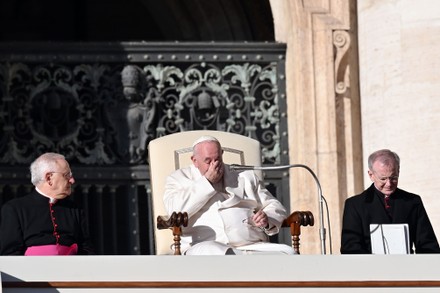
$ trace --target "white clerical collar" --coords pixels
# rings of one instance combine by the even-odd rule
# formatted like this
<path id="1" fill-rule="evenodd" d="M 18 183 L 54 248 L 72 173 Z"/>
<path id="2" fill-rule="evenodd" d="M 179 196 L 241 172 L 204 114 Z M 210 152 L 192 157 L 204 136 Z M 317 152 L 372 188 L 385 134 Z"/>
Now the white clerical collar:
<path id="1" fill-rule="evenodd" d="M 47 197 L 49 199 L 49 203 L 53 204 L 57 202 L 57 199 L 51 197 L 45 194 L 40 190 L 39 191 L 38 187 L 35 187 L 36 191 L 45 197 Z"/>

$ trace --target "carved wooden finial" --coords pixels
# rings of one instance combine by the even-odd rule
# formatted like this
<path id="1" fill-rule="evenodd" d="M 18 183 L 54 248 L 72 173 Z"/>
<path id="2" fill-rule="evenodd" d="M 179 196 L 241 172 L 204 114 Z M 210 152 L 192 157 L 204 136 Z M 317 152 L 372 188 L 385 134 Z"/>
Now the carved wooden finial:
<path id="1" fill-rule="evenodd" d="M 301 226 L 314 226 L 314 219 L 313 214 L 309 211 L 294 211 L 289 217 L 285 219 L 282 226 L 285 227 L 290 227 L 290 231 L 292 238 L 292 246 L 296 253 L 300 255 L 299 245 L 300 247 L 300 242 Z"/>
<path id="2" fill-rule="evenodd" d="M 162 216 L 157 216 L 157 229 L 161 230 L 162 229 L 171 229 L 173 233 L 174 239 L 174 255 L 181 255 L 181 239 L 182 231 L 181 227 L 186 227 L 188 224 L 188 214 L 185 212 L 173 212 L 169 218 Z"/>

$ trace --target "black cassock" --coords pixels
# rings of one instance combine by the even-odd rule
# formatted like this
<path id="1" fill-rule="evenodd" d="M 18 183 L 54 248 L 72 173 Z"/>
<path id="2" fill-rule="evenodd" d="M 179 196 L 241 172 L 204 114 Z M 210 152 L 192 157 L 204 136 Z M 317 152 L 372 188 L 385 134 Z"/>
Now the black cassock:
<path id="1" fill-rule="evenodd" d="M 1 211 L 0 234 L 0 255 L 23 255 L 28 247 L 35 246 L 57 244 L 57 237 L 59 245 L 70 246 L 76 243 L 78 246 L 78 254 L 94 254 L 94 250 L 90 239 L 85 217 L 83 211 L 74 202 L 67 198 L 56 202 L 51 205 L 48 198 L 40 194 L 36 190 L 23 197 L 11 200 L 4 204 Z"/>

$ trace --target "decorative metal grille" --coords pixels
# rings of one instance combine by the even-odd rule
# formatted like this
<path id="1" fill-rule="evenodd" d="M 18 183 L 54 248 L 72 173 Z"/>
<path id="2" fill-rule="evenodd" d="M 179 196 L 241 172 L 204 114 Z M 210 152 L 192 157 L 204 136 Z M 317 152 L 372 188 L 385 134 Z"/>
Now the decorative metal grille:
<path id="1" fill-rule="evenodd" d="M 129 121 L 130 157 L 133 161 L 145 159 L 146 143 L 149 137 L 157 137 L 176 132 L 198 129 L 207 129 L 238 133 L 256 138 L 263 144 L 264 162 L 280 162 L 279 152 L 280 148 L 279 117 L 277 78 L 277 66 L 276 62 L 232 64 L 221 62 L 213 63 L 199 62 L 182 69 L 173 65 L 147 65 L 142 68 L 138 66 L 130 65 L 126 66 L 122 72 L 122 77 L 125 95 L 130 102 L 127 117 Z"/>
<path id="2" fill-rule="evenodd" d="M 80 201 L 88 210 L 91 227 L 95 226 L 95 242 L 100 243 L 98 251 L 105 254 L 150 253 L 154 251 L 151 240 L 145 242 L 140 235 L 151 235 L 152 228 L 139 223 L 140 211 L 148 213 L 149 206 L 148 191 L 149 182 L 147 144 L 153 138 L 176 132 L 199 129 L 212 129 L 237 133 L 258 139 L 261 143 L 264 164 L 287 163 L 287 132 L 284 69 L 285 46 L 281 44 L 255 43 L 204 43 L 166 44 L 162 43 L 86 44 L 15 44 L 0 44 L 0 179 L 0 187 L 3 191 L 0 204 L 10 198 L 23 195 L 25 189 L 30 190 L 27 168 L 31 161 L 44 152 L 53 151 L 64 154 L 72 166 L 79 186 L 75 190 L 75 200 Z M 117 196 L 126 198 L 125 212 L 117 217 L 129 222 L 130 248 L 117 246 L 120 241 L 111 228 L 119 224 L 108 215 L 122 213 L 114 206 Z M 276 191 L 287 190 L 282 174 L 272 174 L 268 181 Z M 104 230 L 104 218 L 109 218 L 112 225 Z M 109 195 L 113 204 L 105 205 L 104 198 Z M 288 193 L 281 199 L 288 205 Z M 105 246 L 107 237 L 114 245 Z M 148 187 L 140 191 L 137 186 Z"/>

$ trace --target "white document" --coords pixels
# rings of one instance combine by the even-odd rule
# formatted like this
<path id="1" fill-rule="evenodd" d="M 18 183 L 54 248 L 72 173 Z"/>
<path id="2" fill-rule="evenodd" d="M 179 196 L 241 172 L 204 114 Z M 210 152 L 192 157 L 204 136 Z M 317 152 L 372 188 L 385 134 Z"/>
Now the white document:
<path id="1" fill-rule="evenodd" d="M 372 254 L 410 254 L 409 233 L 409 229 L 408 224 L 370 224 L 371 245 L 372 249 Z"/>

